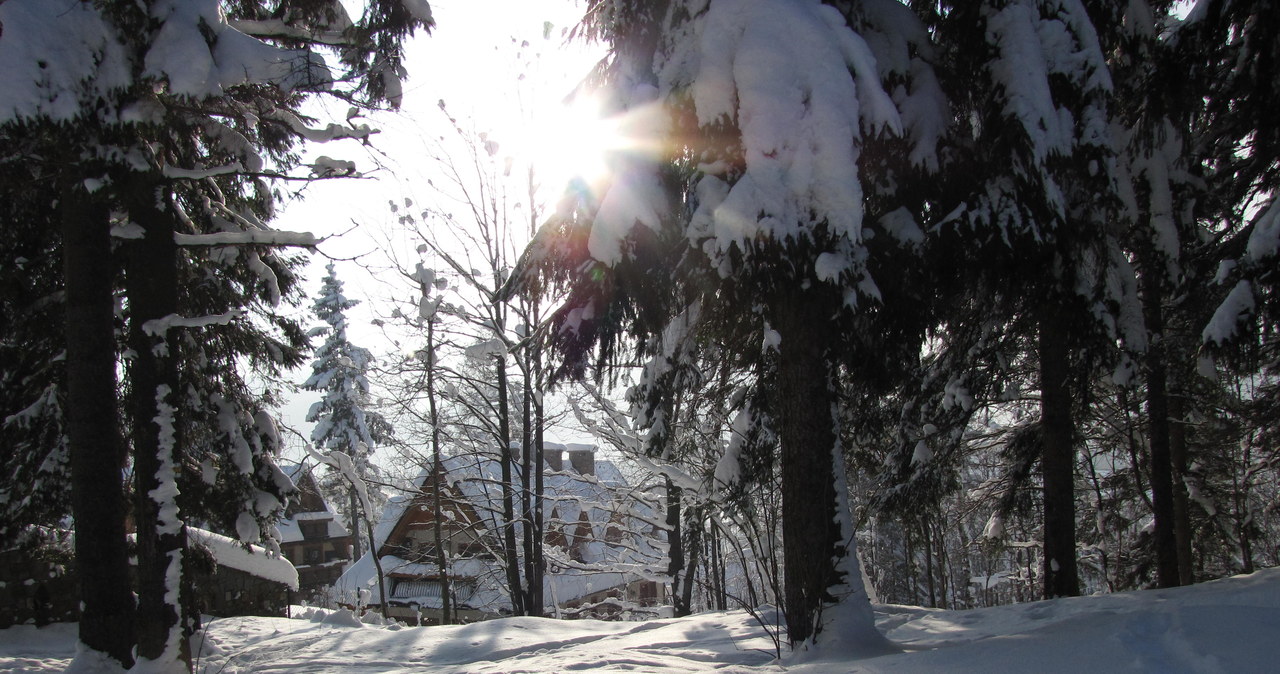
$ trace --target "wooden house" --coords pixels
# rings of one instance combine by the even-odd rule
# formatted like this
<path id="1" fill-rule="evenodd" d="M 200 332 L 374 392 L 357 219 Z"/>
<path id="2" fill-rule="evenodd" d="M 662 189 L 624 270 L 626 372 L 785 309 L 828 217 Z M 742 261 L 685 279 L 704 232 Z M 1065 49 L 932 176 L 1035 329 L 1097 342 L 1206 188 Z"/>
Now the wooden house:
<path id="1" fill-rule="evenodd" d="M 280 467 L 293 482 L 299 492 L 286 508 L 284 519 L 278 523 L 281 553 L 297 568 L 301 599 L 314 600 L 324 593 L 337 579 L 351 560 L 353 537 L 339 520 L 335 511 L 322 495 L 311 468 L 303 464 L 285 464 Z"/>
<path id="2" fill-rule="evenodd" d="M 511 614 L 500 535 L 503 512 L 500 463 L 490 456 L 468 454 L 445 458 L 439 471 L 422 471 L 409 494 L 390 500 L 375 532 L 376 552 L 383 569 L 389 616 L 411 622 L 438 623 L 441 618 L 441 596 L 446 578 L 454 601 L 455 621 L 468 622 Z M 546 575 L 543 592 L 548 612 L 567 617 L 637 615 L 665 603 L 664 587 L 649 579 L 666 564 L 652 512 L 656 509 L 648 497 L 631 489 L 612 462 L 594 460 L 594 447 L 549 443 L 544 452 L 543 534 Z M 366 554 L 337 581 L 335 589 L 346 604 L 378 605 L 380 594 L 372 557 Z M 438 561 L 442 549 L 446 558 L 446 574 L 441 574 Z M 517 523 L 517 540 L 523 534 Z"/>

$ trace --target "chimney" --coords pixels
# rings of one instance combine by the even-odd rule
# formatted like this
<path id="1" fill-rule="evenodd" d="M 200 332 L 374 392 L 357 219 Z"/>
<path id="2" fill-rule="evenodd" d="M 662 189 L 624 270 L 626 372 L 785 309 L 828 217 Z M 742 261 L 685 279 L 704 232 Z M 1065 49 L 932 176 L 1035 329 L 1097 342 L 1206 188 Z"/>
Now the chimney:
<path id="1" fill-rule="evenodd" d="M 553 471 L 563 471 L 563 452 L 559 447 L 544 446 L 543 453 L 543 457 L 549 469 Z"/>
<path id="2" fill-rule="evenodd" d="M 584 447 L 572 447 L 567 450 L 570 463 L 573 469 L 581 475 L 595 475 L 594 458 L 594 448 Z"/>

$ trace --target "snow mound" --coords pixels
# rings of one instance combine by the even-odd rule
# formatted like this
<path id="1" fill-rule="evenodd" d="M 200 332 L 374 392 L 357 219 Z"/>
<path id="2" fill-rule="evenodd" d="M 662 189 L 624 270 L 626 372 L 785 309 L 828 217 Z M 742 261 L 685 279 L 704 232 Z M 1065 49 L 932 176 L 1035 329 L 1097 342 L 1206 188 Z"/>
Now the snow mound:
<path id="1" fill-rule="evenodd" d="M 345 609 L 333 612 L 325 616 L 320 620 L 321 624 L 333 626 L 341 626 L 359 628 L 364 626 L 360 618 L 354 614 L 351 610 Z"/>

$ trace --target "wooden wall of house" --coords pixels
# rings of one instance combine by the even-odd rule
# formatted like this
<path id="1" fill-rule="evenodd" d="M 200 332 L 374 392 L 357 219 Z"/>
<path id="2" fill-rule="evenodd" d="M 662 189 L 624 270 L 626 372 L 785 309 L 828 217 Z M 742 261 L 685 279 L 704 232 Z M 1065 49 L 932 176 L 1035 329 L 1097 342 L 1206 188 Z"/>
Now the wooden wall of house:
<path id="1" fill-rule="evenodd" d="M 238 570 L 220 565 L 212 574 L 199 574 L 195 582 L 196 592 L 201 612 L 220 617 L 245 616 L 266 616 L 285 617 L 293 596 L 285 585 L 259 578 Z"/>
<path id="2" fill-rule="evenodd" d="M 72 622 L 79 619 L 79 589 L 73 561 L 69 552 L 56 549 L 28 550 L 0 550 L 0 629 L 17 624 L 29 624 L 42 625 L 51 622 Z"/>
<path id="3" fill-rule="evenodd" d="M 0 551 L 0 630 L 16 624 L 45 624 L 51 622 L 73 622 L 78 620 L 80 600 L 78 582 L 74 561 L 69 551 L 50 549 Z M 228 567 L 219 566 L 214 569 L 196 570 L 194 581 L 202 612 L 221 617 L 241 615 L 284 616 L 293 598 L 286 585 L 262 579 Z"/>

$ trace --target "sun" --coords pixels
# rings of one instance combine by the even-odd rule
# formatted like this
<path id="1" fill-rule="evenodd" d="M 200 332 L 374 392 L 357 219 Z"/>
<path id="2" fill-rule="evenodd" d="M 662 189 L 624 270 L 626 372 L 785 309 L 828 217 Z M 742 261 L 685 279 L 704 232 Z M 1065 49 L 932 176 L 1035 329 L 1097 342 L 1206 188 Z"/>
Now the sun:
<path id="1" fill-rule="evenodd" d="M 530 124 L 523 140 L 525 159 L 532 168 L 537 180 L 544 188 L 556 193 L 571 183 L 580 181 L 593 186 L 607 177 L 616 154 L 629 150 L 631 144 L 625 136 L 622 124 L 617 118 L 605 116 L 598 98 L 582 96 L 566 104 L 546 107 Z"/>

